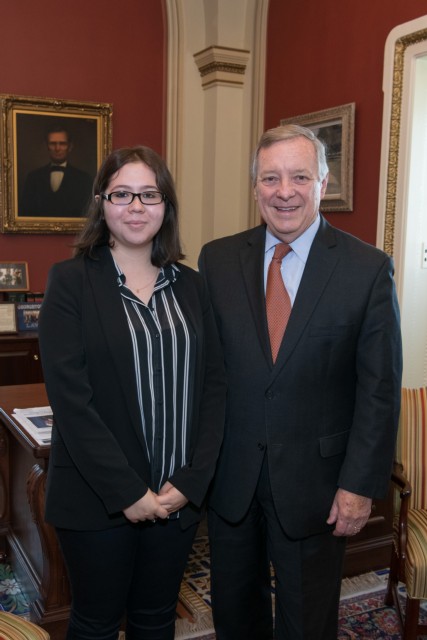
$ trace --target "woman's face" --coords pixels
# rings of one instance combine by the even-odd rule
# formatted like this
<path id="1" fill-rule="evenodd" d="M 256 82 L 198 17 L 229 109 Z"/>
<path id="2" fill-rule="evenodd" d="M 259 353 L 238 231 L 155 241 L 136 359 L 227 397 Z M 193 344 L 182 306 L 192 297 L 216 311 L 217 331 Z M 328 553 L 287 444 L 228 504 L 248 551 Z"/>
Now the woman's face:
<path id="1" fill-rule="evenodd" d="M 110 232 L 110 239 L 114 241 L 115 248 L 136 248 L 146 246 L 151 247 L 152 242 L 162 225 L 165 212 L 165 202 L 146 205 L 142 204 L 139 198 L 135 197 L 131 204 L 113 204 L 107 200 L 103 200 L 104 217 Z M 155 173 L 143 162 L 138 161 L 126 164 L 116 173 L 112 176 L 105 193 L 122 192 L 140 193 L 150 191 L 158 191 Z"/>

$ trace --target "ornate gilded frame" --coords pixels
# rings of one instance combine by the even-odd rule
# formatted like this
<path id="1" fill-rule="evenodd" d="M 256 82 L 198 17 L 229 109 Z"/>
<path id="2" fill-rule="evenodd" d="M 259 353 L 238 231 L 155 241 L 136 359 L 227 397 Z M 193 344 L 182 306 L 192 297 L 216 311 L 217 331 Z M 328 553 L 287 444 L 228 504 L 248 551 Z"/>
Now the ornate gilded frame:
<path id="1" fill-rule="evenodd" d="M 48 162 L 45 140 L 46 128 L 52 124 L 60 124 L 65 123 L 68 129 L 73 131 L 74 139 L 78 141 L 74 146 L 71 158 L 77 157 L 82 169 L 93 179 L 99 166 L 112 147 L 112 105 L 107 103 L 77 102 L 79 101 L 0 94 L 0 230 L 4 233 L 46 234 L 61 233 L 77 233 L 83 225 L 84 217 L 63 217 L 59 210 L 57 216 L 39 214 L 33 216 L 20 211 L 19 201 L 26 175 L 33 169 Z"/>
<path id="2" fill-rule="evenodd" d="M 353 211 L 353 172 L 355 103 L 349 103 L 341 106 L 280 120 L 280 124 L 297 124 L 307 127 L 315 132 L 317 136 L 325 142 L 327 149 L 327 158 L 330 171 L 329 182 L 325 196 L 321 202 L 321 210 L 326 212 L 331 211 Z"/>
<path id="3" fill-rule="evenodd" d="M 427 29 L 423 29 L 402 37 L 396 40 L 394 53 L 390 129 L 386 185 L 386 197 L 384 223 L 384 241 L 383 248 L 390 256 L 394 255 L 395 219 L 398 170 L 399 160 L 399 146 L 401 123 L 405 54 L 406 50 L 409 46 L 414 45 L 427 40 Z"/>

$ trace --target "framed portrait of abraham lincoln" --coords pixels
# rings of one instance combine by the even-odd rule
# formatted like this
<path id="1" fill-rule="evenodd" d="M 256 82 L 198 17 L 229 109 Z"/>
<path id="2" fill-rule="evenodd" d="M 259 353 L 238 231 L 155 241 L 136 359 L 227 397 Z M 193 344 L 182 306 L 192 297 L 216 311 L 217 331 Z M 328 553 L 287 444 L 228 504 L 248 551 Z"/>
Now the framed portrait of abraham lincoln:
<path id="1" fill-rule="evenodd" d="M 1 129 L 0 134 L 0 230 L 4 233 L 29 233 L 33 234 L 66 233 L 76 233 L 82 228 L 91 194 L 93 180 L 101 163 L 112 149 L 112 105 L 108 103 L 98 103 L 0 94 Z"/>

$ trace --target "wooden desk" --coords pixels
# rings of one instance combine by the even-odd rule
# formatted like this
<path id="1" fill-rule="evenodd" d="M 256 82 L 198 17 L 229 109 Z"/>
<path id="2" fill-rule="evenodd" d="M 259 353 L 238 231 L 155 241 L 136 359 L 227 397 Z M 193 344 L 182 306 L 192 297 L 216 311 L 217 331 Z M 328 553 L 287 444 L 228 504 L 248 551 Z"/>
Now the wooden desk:
<path id="1" fill-rule="evenodd" d="M 44 383 L 24 385 L 0 386 L 0 530 L 6 542 L 4 549 L 18 578 L 31 599 L 30 614 L 31 620 L 45 628 L 53 640 L 62 640 L 65 636 L 69 616 L 70 602 L 70 591 L 66 571 L 53 527 L 44 522 L 45 485 L 51 445 L 46 444 L 40 445 L 11 415 L 15 408 L 27 408 L 49 405 Z"/>

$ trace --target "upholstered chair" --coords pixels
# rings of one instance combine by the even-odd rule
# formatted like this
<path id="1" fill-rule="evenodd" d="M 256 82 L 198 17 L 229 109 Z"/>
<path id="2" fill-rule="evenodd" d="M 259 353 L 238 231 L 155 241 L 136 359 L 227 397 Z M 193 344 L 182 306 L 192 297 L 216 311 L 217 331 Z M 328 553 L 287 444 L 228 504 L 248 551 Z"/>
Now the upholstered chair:
<path id="1" fill-rule="evenodd" d="M 398 614 L 403 640 L 415 640 L 418 635 L 427 634 L 427 624 L 419 624 L 420 602 L 427 599 L 427 389 L 402 389 L 402 402 L 395 462 L 391 479 L 396 489 L 396 513 L 394 525 L 392 552 L 388 585 L 385 601 L 387 605 L 395 607 Z M 399 582 L 406 585 L 407 597 L 405 602 L 398 590 Z"/>
<path id="2" fill-rule="evenodd" d="M 27 620 L 22 617 L 8 612 L 0 611 L 0 636 L 1 640 L 49 640 L 50 636 L 46 631 L 39 626 Z"/>

